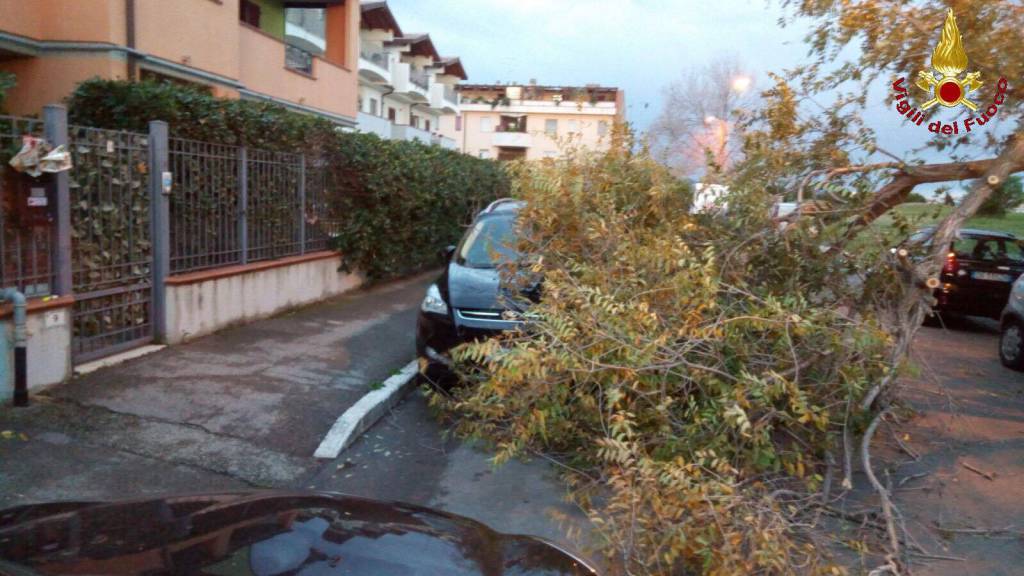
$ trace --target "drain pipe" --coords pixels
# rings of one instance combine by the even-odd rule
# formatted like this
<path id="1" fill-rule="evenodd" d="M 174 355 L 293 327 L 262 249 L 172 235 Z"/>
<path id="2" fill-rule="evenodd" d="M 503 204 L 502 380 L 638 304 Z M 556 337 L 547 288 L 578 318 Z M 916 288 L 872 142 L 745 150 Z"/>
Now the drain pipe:
<path id="1" fill-rule="evenodd" d="M 26 298 L 23 293 L 14 288 L 7 288 L 0 292 L 0 299 L 10 301 L 13 306 L 14 334 L 14 388 L 13 403 L 15 407 L 23 407 L 28 406 L 29 402 L 27 384 L 27 332 L 26 323 L 27 311 Z M 2 362 L 6 365 L 6 346 L 2 346 L 0 352 L 3 356 Z M 6 330 L 0 336 L 0 342 L 6 343 Z M 6 374 L 6 369 L 2 372 Z"/>
<path id="2" fill-rule="evenodd" d="M 133 82 L 137 80 L 138 72 L 138 62 L 135 50 L 136 46 L 136 5 L 135 0 L 125 0 L 126 34 L 126 45 L 128 49 L 127 60 L 127 77 L 129 81 Z"/>

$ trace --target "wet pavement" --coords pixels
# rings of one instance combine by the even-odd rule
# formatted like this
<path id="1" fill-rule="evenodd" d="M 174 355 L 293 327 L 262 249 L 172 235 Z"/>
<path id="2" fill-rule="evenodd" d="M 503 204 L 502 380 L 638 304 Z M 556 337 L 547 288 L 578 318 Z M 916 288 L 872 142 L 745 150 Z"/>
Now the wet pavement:
<path id="1" fill-rule="evenodd" d="M 918 374 L 902 379 L 906 409 L 899 412 L 900 422 L 880 426 L 872 448 L 875 473 L 892 487 L 895 501 L 912 539 L 914 574 L 997 576 L 1022 575 L 1024 563 L 1024 374 L 1003 367 L 998 360 L 998 331 L 994 321 L 973 318 L 956 320 L 946 328 L 922 327 L 912 352 Z M 860 491 L 843 504 L 848 510 L 877 509 L 877 497 L 866 488 L 866 478 L 861 473 L 854 477 Z M 870 561 L 858 568 L 874 568 Z"/>
<path id="2" fill-rule="evenodd" d="M 447 436 L 418 391 L 412 393 L 335 461 L 315 460 L 312 455 L 323 437 L 346 408 L 414 358 L 414 320 L 425 290 L 438 273 L 434 272 L 350 294 L 268 319 L 235 328 L 90 373 L 35 396 L 29 409 L 0 408 L 0 507 L 54 500 L 106 500 L 158 495 L 260 488 L 298 488 L 337 491 L 379 499 L 404 501 L 435 507 L 483 521 L 501 532 L 540 535 L 572 547 L 559 518 L 567 516 L 574 527 L 584 524 L 580 513 L 562 501 L 564 488 L 552 466 L 544 462 L 512 462 L 495 470 L 489 453 Z"/>
<path id="3" fill-rule="evenodd" d="M 0 507 L 39 501 L 108 499 L 253 488 L 299 488 L 336 491 L 379 499 L 404 501 L 434 507 L 477 519 L 502 532 L 539 535 L 579 550 L 582 543 L 566 538 L 567 529 L 587 528 L 582 514 L 566 502 L 557 469 L 541 459 L 492 467 L 488 451 L 451 437 L 415 390 L 333 462 L 311 458 L 319 442 L 345 408 L 413 358 L 415 313 L 433 273 L 361 291 L 263 321 L 235 328 L 86 375 L 38 396 L 27 410 L 0 406 Z M 1024 375 L 1001 367 L 995 354 L 998 337 L 991 323 L 966 321 L 947 329 L 922 328 L 914 353 L 921 373 L 904 381 L 911 408 L 899 427 L 886 425 L 876 436 L 877 470 L 895 486 L 897 502 L 922 550 L 963 560 L 919 560 L 916 574 L 1013 574 L 1024 561 L 1024 396 Z M 869 491 L 859 491 L 841 505 L 853 510 L 876 507 Z M 893 440 L 896 436 L 917 458 L 911 457 Z M 851 538 L 863 534 L 851 525 Z M 855 483 L 867 485 L 861 473 Z"/>

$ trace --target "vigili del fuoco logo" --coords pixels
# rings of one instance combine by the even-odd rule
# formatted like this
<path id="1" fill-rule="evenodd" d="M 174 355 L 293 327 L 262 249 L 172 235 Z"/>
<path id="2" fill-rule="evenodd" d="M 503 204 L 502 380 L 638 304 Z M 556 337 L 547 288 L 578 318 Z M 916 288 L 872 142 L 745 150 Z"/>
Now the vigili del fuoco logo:
<path id="1" fill-rule="evenodd" d="M 967 107 L 973 114 L 962 121 L 962 127 L 959 119 L 947 124 L 937 120 L 927 125 L 929 131 L 947 136 L 960 134 L 961 126 L 965 134 L 985 124 L 998 113 L 999 106 L 1004 103 L 1008 87 L 1006 77 L 1000 78 L 996 84 L 996 93 L 991 103 L 979 113 L 980 105 L 973 100 L 984 84 L 981 79 L 980 72 L 974 71 L 961 76 L 968 68 L 968 57 L 963 47 L 962 40 L 953 11 L 948 9 L 940 40 L 933 50 L 931 61 L 932 70 L 919 71 L 916 87 L 925 93 L 926 100 L 920 104 L 920 110 L 911 105 L 905 77 L 901 77 L 892 84 L 896 111 L 909 119 L 914 124 L 921 126 L 926 119 L 923 112 L 937 105 L 948 108 Z"/>

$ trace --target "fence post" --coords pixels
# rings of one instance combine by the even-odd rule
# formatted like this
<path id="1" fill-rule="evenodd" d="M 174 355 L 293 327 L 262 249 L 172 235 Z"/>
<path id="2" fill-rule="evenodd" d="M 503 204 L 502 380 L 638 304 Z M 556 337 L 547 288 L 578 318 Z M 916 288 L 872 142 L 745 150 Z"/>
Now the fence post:
<path id="1" fill-rule="evenodd" d="M 168 124 L 162 121 L 150 121 L 149 126 L 148 148 L 149 158 L 149 182 L 152 259 L 152 322 L 155 340 L 166 343 L 167 337 L 166 281 L 170 271 L 170 233 L 169 210 L 169 191 L 165 191 L 164 173 L 169 171 L 168 132 Z"/>
<path id="2" fill-rule="evenodd" d="M 56 192 L 55 197 L 56 217 L 54 239 L 55 250 L 52 256 L 54 279 L 53 293 L 61 296 L 73 294 L 71 226 L 70 209 L 71 205 L 68 172 L 60 172 L 55 175 Z M 44 137 L 53 146 L 63 145 L 67 146 L 69 141 L 68 134 L 67 111 L 65 107 L 60 105 L 46 105 L 44 109 Z"/>
<path id="3" fill-rule="evenodd" d="M 245 146 L 241 146 L 238 150 L 238 178 L 239 182 L 238 213 L 238 231 L 240 251 L 240 264 L 248 264 L 248 229 L 247 225 L 248 191 L 247 150 Z"/>
<path id="4" fill-rule="evenodd" d="M 299 233 L 300 245 L 299 254 L 305 254 L 306 250 L 306 240 L 307 236 L 306 225 L 306 157 L 303 153 L 300 158 L 299 193 Z"/>

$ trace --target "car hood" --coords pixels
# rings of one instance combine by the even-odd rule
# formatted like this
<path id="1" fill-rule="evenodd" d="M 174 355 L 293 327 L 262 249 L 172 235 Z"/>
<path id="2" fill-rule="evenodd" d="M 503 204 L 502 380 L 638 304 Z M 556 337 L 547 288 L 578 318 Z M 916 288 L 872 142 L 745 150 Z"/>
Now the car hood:
<path id="1" fill-rule="evenodd" d="M 499 304 L 500 272 L 493 268 L 469 268 L 453 262 L 449 264 L 447 281 L 448 285 L 449 304 L 457 309 L 495 310 L 504 307 Z"/>
<path id="2" fill-rule="evenodd" d="M 503 284 L 500 272 L 493 268 L 469 268 L 453 262 L 449 264 L 446 276 L 446 292 L 449 304 L 456 309 L 465 310 L 501 310 L 510 309 L 522 312 L 533 302 L 539 301 L 542 282 L 539 277 L 524 275 L 521 281 L 512 282 L 517 286 L 507 286 Z"/>
<path id="3" fill-rule="evenodd" d="M 24 506 L 0 512 L 0 574 L 131 574 L 197 573 L 269 576 L 278 574 L 471 575 L 588 575 L 597 573 L 582 561 L 550 543 L 533 537 L 502 535 L 473 520 L 412 505 L 326 493 L 243 492 L 237 493 L 177 497 L 110 503 L 64 503 Z"/>

